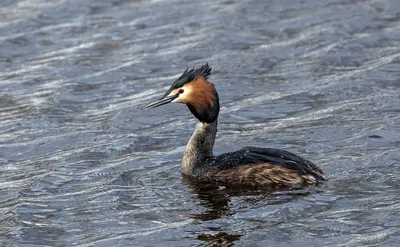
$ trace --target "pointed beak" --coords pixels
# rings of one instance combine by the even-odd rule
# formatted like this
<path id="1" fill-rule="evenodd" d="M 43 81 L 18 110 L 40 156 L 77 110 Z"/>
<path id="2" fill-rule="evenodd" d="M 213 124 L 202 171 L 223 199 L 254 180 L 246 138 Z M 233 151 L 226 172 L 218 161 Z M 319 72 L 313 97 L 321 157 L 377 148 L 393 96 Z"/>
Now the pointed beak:
<path id="1" fill-rule="evenodd" d="M 170 103 L 175 99 L 179 97 L 179 94 L 174 94 L 176 95 L 166 96 L 158 100 L 152 102 L 142 107 L 142 109 L 149 109 L 153 108 L 166 104 Z"/>

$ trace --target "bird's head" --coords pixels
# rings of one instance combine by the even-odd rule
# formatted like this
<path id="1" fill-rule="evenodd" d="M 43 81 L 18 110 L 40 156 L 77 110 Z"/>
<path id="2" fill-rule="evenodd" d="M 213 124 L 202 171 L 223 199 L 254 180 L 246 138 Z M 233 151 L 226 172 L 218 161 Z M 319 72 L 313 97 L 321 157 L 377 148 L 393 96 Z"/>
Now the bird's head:
<path id="1" fill-rule="evenodd" d="M 143 109 L 154 108 L 172 102 L 186 104 L 192 113 L 200 122 L 211 123 L 217 120 L 219 112 L 219 97 L 214 85 L 207 80 L 212 70 L 208 63 L 207 63 L 200 67 L 201 68 L 186 69 L 180 77 L 176 80 L 175 80 L 171 86 L 161 99 L 156 100 L 144 106 Z"/>

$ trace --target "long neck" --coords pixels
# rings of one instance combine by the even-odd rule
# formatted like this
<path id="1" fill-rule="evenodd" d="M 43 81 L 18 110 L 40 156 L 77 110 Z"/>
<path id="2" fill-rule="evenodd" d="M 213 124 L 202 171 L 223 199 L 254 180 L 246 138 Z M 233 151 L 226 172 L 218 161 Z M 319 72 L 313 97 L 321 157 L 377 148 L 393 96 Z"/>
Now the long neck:
<path id="1" fill-rule="evenodd" d="M 205 160 L 209 157 L 213 156 L 213 148 L 216 135 L 217 131 L 217 119 L 213 123 L 206 123 L 200 122 L 198 123 L 194 132 L 187 145 L 186 150 L 183 157 L 182 164 L 182 173 L 189 175 L 195 175 L 196 170 L 201 167 Z"/>

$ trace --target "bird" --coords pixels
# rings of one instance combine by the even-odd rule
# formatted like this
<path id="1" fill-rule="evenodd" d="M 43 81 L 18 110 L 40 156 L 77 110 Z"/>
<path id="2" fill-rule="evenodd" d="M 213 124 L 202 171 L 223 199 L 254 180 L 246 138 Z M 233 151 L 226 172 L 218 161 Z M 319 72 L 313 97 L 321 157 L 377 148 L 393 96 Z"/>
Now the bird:
<path id="1" fill-rule="evenodd" d="M 288 151 L 272 148 L 266 148 L 247 146 L 237 151 L 225 153 L 215 156 L 213 150 L 216 137 L 220 107 L 219 96 L 214 84 L 208 80 L 212 69 L 207 61 L 202 67 L 186 69 L 180 77 L 176 79 L 162 97 L 145 105 L 141 109 L 150 109 L 170 103 L 180 103 L 185 104 L 193 115 L 198 121 L 196 128 L 187 145 L 182 159 L 181 168 L 182 175 L 195 181 L 216 183 L 226 186 L 246 186 L 264 188 L 282 187 L 287 188 L 302 188 L 317 185 L 325 180 L 323 171 L 314 163 Z"/>

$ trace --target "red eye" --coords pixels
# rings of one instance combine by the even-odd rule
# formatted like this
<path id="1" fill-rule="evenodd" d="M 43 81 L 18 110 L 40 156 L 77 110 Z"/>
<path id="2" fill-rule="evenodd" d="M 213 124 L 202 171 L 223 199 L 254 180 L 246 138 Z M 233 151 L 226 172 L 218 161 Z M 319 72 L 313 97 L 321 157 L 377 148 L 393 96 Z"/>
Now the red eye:
<path id="1" fill-rule="evenodd" d="M 180 88 L 182 89 L 179 89 L 178 94 L 180 94 L 184 93 L 184 89 Z"/>

